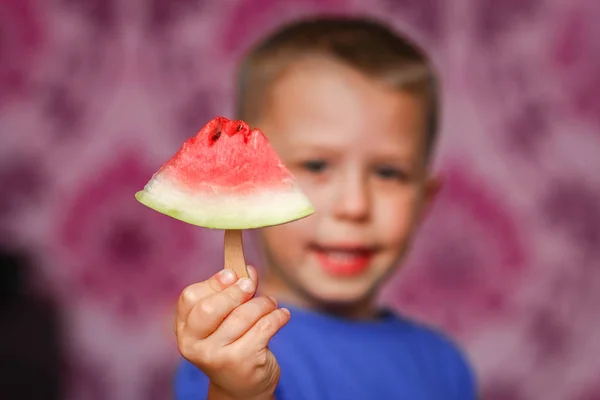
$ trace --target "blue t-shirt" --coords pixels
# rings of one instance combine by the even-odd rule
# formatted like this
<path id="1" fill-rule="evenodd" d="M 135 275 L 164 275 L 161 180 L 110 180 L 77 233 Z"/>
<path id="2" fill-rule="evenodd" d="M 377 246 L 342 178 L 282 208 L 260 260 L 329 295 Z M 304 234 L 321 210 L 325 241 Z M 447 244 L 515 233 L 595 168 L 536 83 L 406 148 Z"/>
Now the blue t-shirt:
<path id="1" fill-rule="evenodd" d="M 350 321 L 288 306 L 292 314 L 291 320 L 272 338 L 269 347 L 276 357 L 281 369 L 281 377 L 275 393 L 275 400 L 476 400 L 476 384 L 473 372 L 461 351 L 448 339 L 440 333 L 387 311 L 376 321 Z M 176 400 L 197 400 L 206 399 L 208 379 L 199 369 L 184 360 L 177 372 L 175 380 Z"/>

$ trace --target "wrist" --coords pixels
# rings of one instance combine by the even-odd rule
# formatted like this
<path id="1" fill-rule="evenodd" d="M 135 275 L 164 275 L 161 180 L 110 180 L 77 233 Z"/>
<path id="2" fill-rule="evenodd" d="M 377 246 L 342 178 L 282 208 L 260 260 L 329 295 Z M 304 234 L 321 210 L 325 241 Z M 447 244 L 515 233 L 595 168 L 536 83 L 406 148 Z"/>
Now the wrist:
<path id="1" fill-rule="evenodd" d="M 211 383 L 209 385 L 207 400 L 275 400 L 274 391 L 249 396 L 247 395 L 233 395 L 227 392 L 221 388 Z"/>

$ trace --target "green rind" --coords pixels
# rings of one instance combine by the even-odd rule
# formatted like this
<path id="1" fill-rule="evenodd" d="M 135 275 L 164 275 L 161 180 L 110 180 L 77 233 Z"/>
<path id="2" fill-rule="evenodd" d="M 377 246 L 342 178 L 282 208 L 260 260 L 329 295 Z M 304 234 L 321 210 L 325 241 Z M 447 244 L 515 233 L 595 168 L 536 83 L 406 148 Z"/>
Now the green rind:
<path id="1" fill-rule="evenodd" d="M 201 220 L 187 217 L 185 211 L 166 207 L 158 202 L 155 201 L 143 190 L 136 193 L 135 197 L 139 202 L 156 211 L 192 225 L 213 229 L 227 230 L 228 229 L 252 229 L 280 225 L 304 218 L 314 213 L 314 207 L 308 203 L 306 208 L 299 209 L 297 213 L 285 215 L 269 216 L 250 219 L 246 218 L 242 220 L 239 216 L 234 216 L 230 218 L 216 215 L 209 215 Z"/>

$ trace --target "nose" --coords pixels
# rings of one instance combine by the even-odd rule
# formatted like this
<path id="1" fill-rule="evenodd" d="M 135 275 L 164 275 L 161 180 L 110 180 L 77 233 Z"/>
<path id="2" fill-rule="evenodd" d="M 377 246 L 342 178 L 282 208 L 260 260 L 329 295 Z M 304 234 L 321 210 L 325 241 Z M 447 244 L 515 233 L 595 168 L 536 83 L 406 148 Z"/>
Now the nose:
<path id="1" fill-rule="evenodd" d="M 341 180 L 337 186 L 335 195 L 332 198 L 332 208 L 334 216 L 338 219 L 359 222 L 367 220 L 370 214 L 370 194 L 366 180 L 358 174 L 354 174 L 348 176 Z"/>

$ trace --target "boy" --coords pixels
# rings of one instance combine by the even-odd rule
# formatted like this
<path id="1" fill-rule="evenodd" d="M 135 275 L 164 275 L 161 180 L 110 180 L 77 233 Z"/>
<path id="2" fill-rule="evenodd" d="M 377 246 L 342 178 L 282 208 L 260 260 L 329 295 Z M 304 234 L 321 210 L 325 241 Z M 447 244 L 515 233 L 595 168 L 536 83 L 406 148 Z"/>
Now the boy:
<path id="1" fill-rule="evenodd" d="M 316 208 L 316 214 L 292 223 L 264 229 L 261 236 L 265 264 L 258 295 L 254 296 L 258 286 L 256 270 L 249 266 L 250 278 L 238 280 L 234 273 L 226 270 L 181 292 L 175 324 L 179 349 L 185 359 L 175 378 L 176 399 L 281 400 L 421 399 L 468 400 L 476 398 L 474 377 L 461 352 L 441 334 L 386 310 L 379 310 L 375 301 L 379 289 L 404 256 L 419 223 L 439 185 L 429 174 L 429 162 L 437 127 L 438 109 L 435 76 L 423 53 L 379 24 L 368 20 L 332 17 L 298 22 L 288 26 L 268 38 L 249 53 L 241 69 L 238 117 L 263 130 Z"/>

